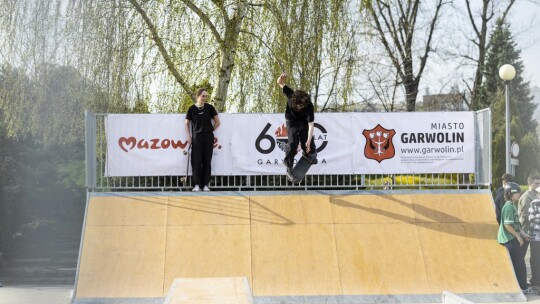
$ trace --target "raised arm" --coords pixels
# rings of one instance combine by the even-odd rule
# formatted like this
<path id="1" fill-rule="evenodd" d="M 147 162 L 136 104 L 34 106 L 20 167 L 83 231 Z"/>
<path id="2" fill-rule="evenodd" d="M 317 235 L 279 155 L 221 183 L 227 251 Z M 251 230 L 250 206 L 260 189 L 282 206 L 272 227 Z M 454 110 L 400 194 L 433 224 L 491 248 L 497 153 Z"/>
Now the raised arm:
<path id="1" fill-rule="evenodd" d="M 282 88 L 286 85 L 286 83 L 288 76 L 286 73 L 284 73 L 280 75 L 277 80 L 277 84 Z"/>

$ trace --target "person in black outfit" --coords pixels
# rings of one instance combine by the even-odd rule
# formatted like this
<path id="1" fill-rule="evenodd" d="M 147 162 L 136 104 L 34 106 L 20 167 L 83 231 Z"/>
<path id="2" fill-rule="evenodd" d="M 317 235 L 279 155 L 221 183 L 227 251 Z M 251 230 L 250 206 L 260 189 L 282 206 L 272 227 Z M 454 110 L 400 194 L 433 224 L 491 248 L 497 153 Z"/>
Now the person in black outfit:
<path id="1" fill-rule="evenodd" d="M 309 95 L 305 91 L 299 90 L 294 91 L 285 84 L 288 77 L 285 73 L 280 75 L 277 81 L 278 85 L 283 89 L 283 93 L 287 96 L 287 104 L 285 114 L 288 139 L 288 143 L 285 149 L 285 154 L 284 163 L 287 168 L 287 173 L 291 173 L 293 168 L 294 160 L 298 148 L 298 144 L 300 144 L 304 154 L 310 161 L 313 165 L 317 163 L 316 155 L 317 155 L 313 136 L 314 124 L 314 107 Z"/>
<path id="2" fill-rule="evenodd" d="M 496 190 L 494 202 L 495 203 L 496 219 L 499 225 L 501 221 L 501 211 L 503 207 L 506 202 L 504 196 L 504 187 L 510 182 L 515 182 L 515 179 L 513 175 L 506 173 L 501 177 L 502 185 L 502 186 Z"/>
<path id="3" fill-rule="evenodd" d="M 191 152 L 191 161 L 193 176 L 192 175 L 193 191 L 197 192 L 201 190 L 206 191 L 210 191 L 208 185 L 211 175 L 211 163 L 213 151 L 214 137 L 213 133 L 220 125 L 218 114 L 214 107 L 206 102 L 209 96 L 207 91 L 203 89 L 199 89 L 196 94 L 197 102 L 188 109 L 186 116 L 185 125 L 189 141 L 192 145 Z M 211 124 L 214 119 L 214 125 Z"/>

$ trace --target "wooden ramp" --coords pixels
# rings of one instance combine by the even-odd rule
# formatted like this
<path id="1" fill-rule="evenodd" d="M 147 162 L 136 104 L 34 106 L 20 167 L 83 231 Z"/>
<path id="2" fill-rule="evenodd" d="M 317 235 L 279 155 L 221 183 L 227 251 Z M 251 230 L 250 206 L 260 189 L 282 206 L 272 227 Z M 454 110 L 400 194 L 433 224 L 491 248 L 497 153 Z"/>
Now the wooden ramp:
<path id="1" fill-rule="evenodd" d="M 217 303 L 222 304 L 253 304 L 253 298 L 246 278 L 236 277 L 234 278 L 179 278 L 174 280 L 171 288 L 163 304 L 213 304 Z"/>
<path id="2" fill-rule="evenodd" d="M 163 303 L 175 278 L 246 277 L 252 290 L 254 303 L 343 303 L 404 302 L 413 303 L 440 302 L 442 291 L 447 290 L 474 302 L 501 302 L 526 301 L 516 281 L 508 254 L 496 241 L 497 227 L 491 194 L 483 190 L 443 190 L 429 193 L 425 191 L 381 192 L 375 191 L 283 192 L 137 193 L 93 193 L 89 195 L 74 296 L 74 303 Z"/>

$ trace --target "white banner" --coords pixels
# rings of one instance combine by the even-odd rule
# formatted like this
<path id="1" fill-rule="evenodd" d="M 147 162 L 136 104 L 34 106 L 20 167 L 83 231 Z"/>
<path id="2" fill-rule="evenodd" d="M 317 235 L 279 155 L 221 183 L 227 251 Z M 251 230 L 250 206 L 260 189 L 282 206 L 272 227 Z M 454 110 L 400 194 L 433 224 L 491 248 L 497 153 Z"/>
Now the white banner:
<path id="1" fill-rule="evenodd" d="M 233 159 L 233 171 L 236 175 L 281 174 L 286 170 L 283 162 L 285 147 L 287 142 L 286 123 L 284 114 L 235 114 L 234 131 L 232 138 L 234 148 Z M 332 113 L 323 115 L 317 114 L 314 132 L 315 144 L 317 148 L 319 164 L 310 169 L 309 174 L 346 174 L 353 173 L 353 160 L 352 156 L 353 148 L 351 144 L 352 138 L 344 136 L 343 132 L 349 128 L 351 121 L 351 116 L 347 113 Z M 297 153 L 296 160 L 301 157 L 301 153 Z"/>
<path id="2" fill-rule="evenodd" d="M 475 172 L 474 112 L 447 112 L 425 113 L 409 113 L 316 113 L 314 134 L 319 163 L 311 168 L 308 174 L 457 173 Z M 106 117 L 107 149 L 106 176 L 146 176 L 186 175 L 188 157 L 183 153 L 188 151 L 187 136 L 184 125 L 185 114 L 111 114 Z M 284 114 L 219 114 L 221 125 L 216 132 L 212 168 L 212 175 L 235 175 L 284 174 L 286 168 L 283 164 L 284 150 L 287 139 Z"/>
<path id="3" fill-rule="evenodd" d="M 381 113 L 363 114 L 361 119 L 353 120 L 352 128 L 359 146 L 355 148 L 354 163 L 355 171 L 370 174 L 413 173 L 470 173 L 475 171 L 474 112 L 413 112 L 411 113 Z"/>
<path id="4" fill-rule="evenodd" d="M 149 176 L 186 175 L 186 169 L 191 175 L 191 164 L 187 165 L 189 147 L 187 134 L 185 128 L 185 114 L 110 114 L 105 117 L 105 122 L 107 142 L 107 152 L 105 176 Z M 224 123 L 214 133 L 215 139 L 212 163 L 212 172 L 217 172 L 221 175 L 231 175 L 230 135 L 232 134 L 232 124 Z M 220 119 L 230 121 L 227 117 L 231 114 L 220 114 Z"/>

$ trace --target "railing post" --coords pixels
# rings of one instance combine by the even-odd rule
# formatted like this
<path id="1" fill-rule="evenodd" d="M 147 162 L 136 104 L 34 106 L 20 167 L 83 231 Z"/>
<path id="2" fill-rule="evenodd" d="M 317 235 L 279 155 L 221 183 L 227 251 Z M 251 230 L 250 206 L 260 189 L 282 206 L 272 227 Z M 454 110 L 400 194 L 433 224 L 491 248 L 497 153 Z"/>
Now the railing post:
<path id="1" fill-rule="evenodd" d="M 87 110 L 85 112 L 85 157 L 86 179 L 86 185 L 87 191 L 92 191 L 96 186 L 96 168 L 97 170 L 96 161 L 96 116 L 92 113 Z"/>
<path id="2" fill-rule="evenodd" d="M 482 110 L 475 112 L 475 154 L 476 163 L 475 161 L 475 185 L 486 185 L 490 186 L 492 181 L 492 155 L 491 144 L 492 140 L 491 135 L 491 110 L 489 108 Z"/>

